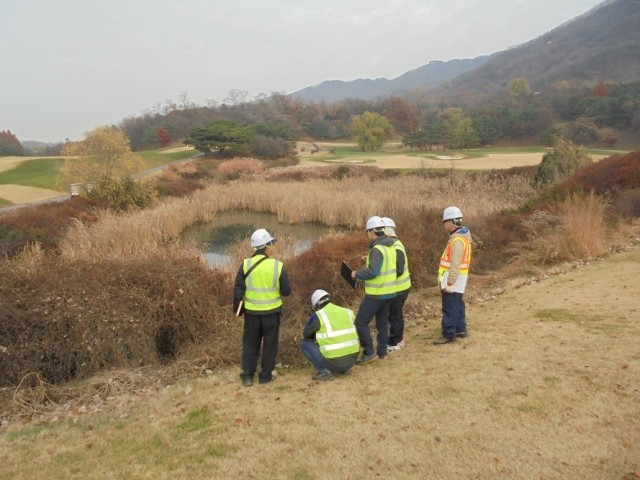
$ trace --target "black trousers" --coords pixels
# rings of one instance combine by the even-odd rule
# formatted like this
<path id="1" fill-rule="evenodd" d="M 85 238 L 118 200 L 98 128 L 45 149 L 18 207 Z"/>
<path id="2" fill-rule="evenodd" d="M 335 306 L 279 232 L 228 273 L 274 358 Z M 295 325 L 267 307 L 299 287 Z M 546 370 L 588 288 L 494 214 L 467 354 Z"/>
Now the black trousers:
<path id="1" fill-rule="evenodd" d="M 390 330 L 388 344 L 395 347 L 403 338 L 405 321 L 404 323 L 403 308 L 408 296 L 408 292 L 401 294 L 399 294 L 391 301 L 389 315 L 389 324 Z"/>
<path id="2" fill-rule="evenodd" d="M 260 380 L 267 381 L 271 380 L 272 372 L 275 367 L 278 346 L 281 312 L 277 312 L 264 315 L 259 315 L 245 314 L 243 335 L 242 370 L 241 377 L 252 379 L 256 371 L 258 359 L 262 347 L 262 360 L 261 365 Z"/>

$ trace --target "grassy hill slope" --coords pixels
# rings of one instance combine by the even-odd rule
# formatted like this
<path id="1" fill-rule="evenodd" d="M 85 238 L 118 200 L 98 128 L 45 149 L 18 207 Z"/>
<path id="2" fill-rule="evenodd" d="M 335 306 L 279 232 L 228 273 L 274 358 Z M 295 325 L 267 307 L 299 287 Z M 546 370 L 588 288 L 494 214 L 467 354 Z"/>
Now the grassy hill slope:
<path id="1" fill-rule="evenodd" d="M 6 425 L 0 430 L 0 479 L 141 478 L 220 478 L 295 479 L 414 478 L 545 479 L 584 478 L 629 479 L 640 477 L 640 351 L 637 294 L 640 290 L 640 245 L 594 262 L 557 268 L 556 274 L 535 278 L 496 297 L 494 293 L 505 284 L 488 278 L 472 278 L 468 316 L 470 338 L 437 348 L 430 343 L 440 333 L 437 291 L 415 292 L 409 297 L 407 347 L 383 360 L 356 369 L 349 375 L 327 383 L 310 382 L 311 370 L 280 368 L 278 380 L 270 385 L 244 388 L 239 383 L 237 366 L 170 385 L 143 383 L 140 372 L 116 372 L 93 383 L 96 395 L 61 404 L 56 411 L 39 412 L 37 398 L 33 398 L 33 421 Z M 107 390 L 106 402 L 97 398 Z"/>

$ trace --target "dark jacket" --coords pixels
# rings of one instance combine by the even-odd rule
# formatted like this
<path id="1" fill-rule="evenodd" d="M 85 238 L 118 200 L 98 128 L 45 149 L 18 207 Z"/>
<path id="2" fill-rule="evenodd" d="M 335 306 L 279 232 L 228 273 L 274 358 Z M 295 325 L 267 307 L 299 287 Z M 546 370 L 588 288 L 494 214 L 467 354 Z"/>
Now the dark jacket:
<path id="1" fill-rule="evenodd" d="M 235 280 L 233 294 L 233 312 L 236 312 L 240 301 L 243 299 L 246 289 L 246 281 L 244 273 L 244 261 L 239 268 Z M 291 294 L 292 288 L 288 275 L 283 264 L 279 279 L 279 291 L 281 296 L 288 296 Z M 281 306 L 274 309 L 266 311 L 255 311 L 247 310 L 246 313 L 252 315 L 266 315 L 281 311 Z M 264 248 L 255 252 L 252 256 L 261 255 L 268 256 Z"/>

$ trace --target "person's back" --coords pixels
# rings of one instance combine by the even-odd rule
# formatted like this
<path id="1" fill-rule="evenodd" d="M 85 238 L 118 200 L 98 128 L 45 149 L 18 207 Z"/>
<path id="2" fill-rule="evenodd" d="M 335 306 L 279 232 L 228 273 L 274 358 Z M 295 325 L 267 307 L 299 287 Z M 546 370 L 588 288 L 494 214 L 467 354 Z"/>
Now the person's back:
<path id="1" fill-rule="evenodd" d="M 291 292 L 291 284 L 282 262 L 268 257 L 268 247 L 277 240 L 264 229 L 258 229 L 252 234 L 251 243 L 254 254 L 241 263 L 236 276 L 233 295 L 233 312 L 240 312 L 240 303 L 244 301 L 244 315 L 242 363 L 242 371 L 240 375 L 244 386 L 251 386 L 257 367 L 258 358 L 262 347 L 262 359 L 259 383 L 264 384 L 273 381 L 278 346 L 282 304 L 281 296 L 288 296 Z"/>
<path id="2" fill-rule="evenodd" d="M 303 354 L 312 364 L 316 368 L 317 374 L 312 378 L 316 380 L 332 380 L 336 373 L 346 373 L 355 364 L 359 350 L 359 342 L 354 323 L 354 312 L 347 308 L 341 307 L 330 302 L 329 294 L 323 290 L 316 290 L 312 296 L 312 305 L 315 311 L 308 320 L 303 330 L 303 339 L 300 346 Z"/>
<path id="3" fill-rule="evenodd" d="M 388 323 L 390 303 L 396 296 L 397 266 L 396 253 L 393 247 L 393 241 L 384 235 L 384 225 L 381 218 L 377 216 L 373 216 L 367 221 L 365 230 L 370 241 L 368 254 L 365 267 L 353 272 L 352 278 L 364 281 L 366 294 L 361 303 L 356 316 L 355 323 L 363 353 L 358 363 L 363 365 L 375 360 L 386 357 L 388 349 L 389 323 Z M 377 347 L 375 350 L 368 325 L 375 316 L 376 321 L 377 339 Z"/>

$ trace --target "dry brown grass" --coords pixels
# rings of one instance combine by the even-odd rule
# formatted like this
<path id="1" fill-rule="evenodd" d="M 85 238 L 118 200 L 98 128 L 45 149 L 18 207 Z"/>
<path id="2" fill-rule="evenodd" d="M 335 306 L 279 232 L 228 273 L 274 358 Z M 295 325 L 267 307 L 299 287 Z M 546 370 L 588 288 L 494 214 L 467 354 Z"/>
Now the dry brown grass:
<path id="1" fill-rule="evenodd" d="M 186 227 L 197 222 L 207 222 L 214 218 L 215 212 L 240 209 L 275 213 L 281 223 L 317 222 L 329 226 L 343 225 L 360 229 L 370 215 L 383 214 L 398 219 L 410 213 L 424 209 L 441 209 L 443 205 L 457 204 L 469 218 L 478 218 L 520 205 L 534 193 L 525 177 L 498 178 L 453 174 L 452 176 L 435 178 L 409 177 L 396 177 L 369 181 L 365 179 L 348 177 L 341 180 L 312 180 L 301 183 L 290 182 L 282 183 L 267 182 L 259 179 L 252 181 L 238 181 L 223 185 L 213 185 L 186 198 L 172 199 L 153 209 L 122 215 L 104 213 L 99 221 L 92 225 L 76 224 L 59 244 L 65 258 L 121 258 L 125 256 L 149 256 L 166 249 Z"/>
<path id="2" fill-rule="evenodd" d="M 471 302 L 468 311 L 470 338 L 437 348 L 429 342 L 438 333 L 438 312 L 426 310 L 433 293 L 425 291 L 409 296 L 408 347 L 382 361 L 356 368 L 351 375 L 323 384 L 310 382 L 311 369 L 282 369 L 274 384 L 244 388 L 238 383 L 238 368 L 202 371 L 200 378 L 178 381 L 169 386 L 145 383 L 114 371 L 112 383 L 136 384 L 136 396 L 104 386 L 110 382 L 103 377 L 93 385 L 97 397 L 86 396 L 80 401 L 61 399 L 58 410 L 36 415 L 30 424 L 5 427 L 0 438 L 1 479 L 157 478 L 353 479 L 362 477 L 387 478 L 565 479 L 570 478 L 629 480 L 640 476 L 640 408 L 639 399 L 640 354 L 636 299 L 632 293 L 640 290 L 640 278 L 636 273 L 640 252 L 638 247 L 579 268 L 568 267 L 564 273 L 547 277 L 487 302 Z"/>

